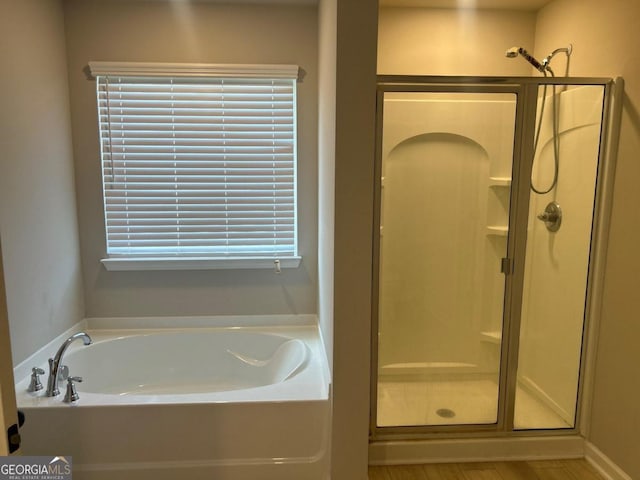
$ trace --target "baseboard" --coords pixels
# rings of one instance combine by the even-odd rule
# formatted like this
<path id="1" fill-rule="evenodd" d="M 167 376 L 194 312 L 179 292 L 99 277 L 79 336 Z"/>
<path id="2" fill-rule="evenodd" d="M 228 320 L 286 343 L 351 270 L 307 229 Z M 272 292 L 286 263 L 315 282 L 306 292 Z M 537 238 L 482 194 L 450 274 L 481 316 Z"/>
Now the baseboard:
<path id="1" fill-rule="evenodd" d="M 327 474 L 328 468 L 324 454 L 311 457 L 284 459 L 258 458 L 248 459 L 232 459 L 193 461 L 173 461 L 96 464 L 73 464 L 73 476 L 79 480 L 111 480 L 115 478 L 119 480 L 173 480 L 177 478 L 214 479 L 255 480 L 255 479 L 268 480 L 328 479 Z"/>
<path id="2" fill-rule="evenodd" d="M 580 458 L 584 458 L 584 438 L 578 435 L 565 435 L 567 436 L 488 438 L 459 439 L 443 440 L 389 441 L 371 443 L 369 447 L 369 465 L 387 465 L 489 461 L 528 460 L 538 460 Z"/>
<path id="3" fill-rule="evenodd" d="M 585 444 L 585 458 L 606 480 L 632 480 L 632 478 L 627 474 L 607 456 L 591 443 L 587 441 Z"/>
<path id="4" fill-rule="evenodd" d="M 328 478 L 318 469 L 301 469 L 285 465 L 269 465 L 267 466 L 253 466 L 242 468 L 223 467 L 211 468 L 200 466 L 187 469 L 156 469 L 142 470 L 138 469 L 113 471 L 109 470 L 78 470 L 74 468 L 73 477 L 78 480 L 112 480 L 116 478 L 120 480 L 174 480 L 178 478 L 207 479 L 262 480 L 282 480 L 319 479 Z"/>

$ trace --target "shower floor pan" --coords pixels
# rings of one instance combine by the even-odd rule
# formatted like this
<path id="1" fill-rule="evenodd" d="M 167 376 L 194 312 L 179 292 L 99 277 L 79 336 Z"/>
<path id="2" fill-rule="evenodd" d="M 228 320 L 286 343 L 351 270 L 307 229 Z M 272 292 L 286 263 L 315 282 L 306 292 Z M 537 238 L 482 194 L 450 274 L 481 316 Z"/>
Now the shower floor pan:
<path id="1" fill-rule="evenodd" d="M 377 424 L 382 427 L 393 426 L 445 425 L 474 424 L 490 424 L 496 422 L 496 403 L 498 388 L 494 381 L 481 379 L 475 380 L 427 380 L 409 381 L 381 380 L 378 387 L 378 413 Z M 518 402 L 515 413 L 515 425 L 516 429 L 553 428 L 571 428 L 568 423 L 541 401 L 525 389 L 519 386 L 517 390 Z"/>

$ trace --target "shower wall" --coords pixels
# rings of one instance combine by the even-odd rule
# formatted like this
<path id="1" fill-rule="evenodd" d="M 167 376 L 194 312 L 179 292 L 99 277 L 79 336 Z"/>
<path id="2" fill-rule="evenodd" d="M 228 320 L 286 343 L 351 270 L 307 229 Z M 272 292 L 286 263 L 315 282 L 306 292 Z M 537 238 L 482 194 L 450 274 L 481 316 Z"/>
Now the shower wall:
<path id="1" fill-rule="evenodd" d="M 462 373 L 497 373 L 504 279 L 500 271 L 500 258 L 505 255 L 515 98 L 511 96 L 480 94 L 430 94 L 386 93 L 384 105 L 383 165 L 381 195 L 379 318 L 379 356 L 380 376 L 451 372 Z"/>
<path id="2" fill-rule="evenodd" d="M 603 88 L 595 86 L 581 86 L 558 93 L 560 145 L 558 185 L 546 195 L 531 194 L 521 326 L 518 380 L 527 389 L 546 404 L 571 426 L 574 420 L 589 260 L 592 218 L 598 160 Z M 544 119 L 532 176 L 533 182 L 538 190 L 547 190 L 552 182 L 554 168 L 551 89 L 549 87 Z M 563 214 L 561 227 L 556 233 L 548 232 L 544 223 L 536 218 L 552 200 L 561 206 Z"/>

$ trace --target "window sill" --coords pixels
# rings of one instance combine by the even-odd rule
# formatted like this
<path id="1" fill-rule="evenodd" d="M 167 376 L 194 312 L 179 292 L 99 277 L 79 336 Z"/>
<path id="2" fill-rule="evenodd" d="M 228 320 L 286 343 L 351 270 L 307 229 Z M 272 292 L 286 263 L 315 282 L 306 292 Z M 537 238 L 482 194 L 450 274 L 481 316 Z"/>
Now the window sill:
<path id="1" fill-rule="evenodd" d="M 166 258 L 160 257 L 138 258 L 119 258 L 113 257 L 100 260 L 107 271 L 157 271 L 180 270 L 204 270 L 227 269 L 276 269 L 275 258 L 271 257 L 244 257 L 214 258 L 198 257 Z M 301 256 L 279 258 L 281 268 L 298 268 L 301 261 Z"/>

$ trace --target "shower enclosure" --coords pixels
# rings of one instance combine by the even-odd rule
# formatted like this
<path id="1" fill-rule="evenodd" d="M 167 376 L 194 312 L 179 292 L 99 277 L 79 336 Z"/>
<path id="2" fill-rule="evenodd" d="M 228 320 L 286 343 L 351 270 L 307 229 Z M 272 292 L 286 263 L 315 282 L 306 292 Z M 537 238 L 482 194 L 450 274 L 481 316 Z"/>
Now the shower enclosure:
<path id="1" fill-rule="evenodd" d="M 378 137 L 376 171 L 376 234 L 374 240 L 373 366 L 371 432 L 373 439 L 412 437 L 432 433 L 510 433 L 534 430 L 575 431 L 578 417 L 591 284 L 595 230 L 603 203 L 598 192 L 603 170 L 603 142 L 612 82 L 608 79 L 560 78 L 506 78 L 380 77 L 378 92 Z"/>

